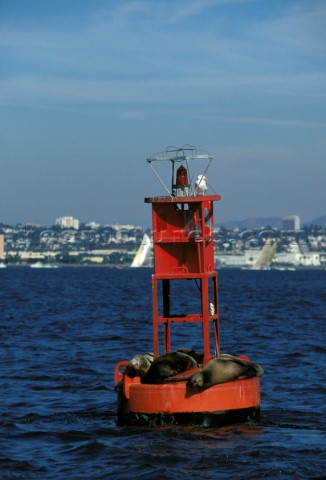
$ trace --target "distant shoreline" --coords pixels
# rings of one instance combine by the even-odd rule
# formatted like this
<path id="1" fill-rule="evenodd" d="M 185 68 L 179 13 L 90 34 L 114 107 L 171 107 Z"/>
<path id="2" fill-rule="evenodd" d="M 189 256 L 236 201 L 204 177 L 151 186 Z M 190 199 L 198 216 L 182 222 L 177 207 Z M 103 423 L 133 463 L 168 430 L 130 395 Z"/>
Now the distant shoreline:
<path id="1" fill-rule="evenodd" d="M 138 269 L 142 269 L 154 270 L 154 267 L 149 267 L 147 266 L 134 268 L 129 265 L 123 265 L 93 264 L 56 264 L 52 266 L 43 266 L 35 268 L 32 267 L 33 264 L 13 264 L 5 264 L 5 268 L 25 268 L 33 270 L 56 270 L 64 268 L 80 268 L 91 269 L 89 268 L 124 270 L 132 270 L 137 271 Z M 326 266 L 299 266 L 287 268 L 288 267 L 275 267 L 256 269 L 258 268 L 246 268 L 238 266 L 224 266 L 216 268 L 216 271 L 227 270 L 257 271 L 302 271 L 302 270 L 309 271 L 326 271 Z"/>

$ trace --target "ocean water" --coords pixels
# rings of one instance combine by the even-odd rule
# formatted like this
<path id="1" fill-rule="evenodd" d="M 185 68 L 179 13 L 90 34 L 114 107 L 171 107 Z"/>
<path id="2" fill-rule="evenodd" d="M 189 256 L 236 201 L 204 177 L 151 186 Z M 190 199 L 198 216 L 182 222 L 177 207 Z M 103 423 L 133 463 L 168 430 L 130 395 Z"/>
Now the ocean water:
<path id="1" fill-rule="evenodd" d="M 151 269 L 119 270 L 100 268 L 70 268 L 48 269 L 8 268 L 0 270 L 0 346 L 1 393 L 0 408 L 0 479 L 9 479 L 194 479 L 198 478 L 236 480 L 263 479 L 326 479 L 325 444 L 325 331 L 326 271 L 259 271 L 219 270 L 219 301 L 222 351 L 226 353 L 245 354 L 263 366 L 266 374 L 261 378 L 262 420 L 218 428 L 170 427 L 130 427 L 117 425 L 113 372 L 116 362 L 152 349 L 151 308 Z M 190 338 L 176 332 L 184 346 L 196 346 L 197 338 Z"/>

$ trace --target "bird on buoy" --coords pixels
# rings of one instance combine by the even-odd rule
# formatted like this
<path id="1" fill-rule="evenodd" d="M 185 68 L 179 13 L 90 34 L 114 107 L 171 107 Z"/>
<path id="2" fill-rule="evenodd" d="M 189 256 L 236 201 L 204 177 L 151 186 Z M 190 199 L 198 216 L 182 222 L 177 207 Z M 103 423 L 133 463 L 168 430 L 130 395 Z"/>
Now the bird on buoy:
<path id="1" fill-rule="evenodd" d="M 197 179 L 195 183 L 195 188 L 197 193 L 200 194 L 204 194 L 207 190 L 208 189 L 207 184 L 207 178 L 203 175 L 198 175 Z"/>

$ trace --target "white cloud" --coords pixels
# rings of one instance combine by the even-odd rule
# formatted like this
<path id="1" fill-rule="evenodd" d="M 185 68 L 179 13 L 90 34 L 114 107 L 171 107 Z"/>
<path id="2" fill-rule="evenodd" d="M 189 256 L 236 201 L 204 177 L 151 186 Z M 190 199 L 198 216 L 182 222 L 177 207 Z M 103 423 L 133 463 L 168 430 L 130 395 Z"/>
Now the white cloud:
<path id="1" fill-rule="evenodd" d="M 189 77 L 185 76 L 180 78 L 144 80 L 121 80 L 77 78 L 61 75 L 26 75 L 3 77 L 0 81 L 0 97 L 3 103 L 25 99 L 43 99 L 48 101 L 85 102 L 110 102 L 126 104 L 128 102 L 161 104 L 182 103 L 191 101 L 195 98 L 198 105 L 195 110 L 200 111 L 199 103 L 209 116 L 216 107 L 216 102 L 220 102 L 226 95 L 233 96 L 242 94 L 248 97 L 266 93 L 270 96 L 275 95 L 286 98 L 286 102 L 298 105 L 308 99 L 310 103 L 315 99 L 319 102 L 323 99 L 326 74 L 313 74 L 279 76 L 251 75 L 200 77 Z M 237 110 L 242 108 L 245 115 L 232 120 L 251 122 L 256 121 L 248 117 L 244 101 L 244 97 L 241 105 L 237 106 Z M 264 101 L 268 105 L 268 97 Z"/>
<path id="2" fill-rule="evenodd" d="M 0 44 L 3 69 L 0 81 L 0 103 L 9 107 L 26 107 L 19 110 L 19 122 L 24 125 L 23 133 L 23 159 L 33 158 L 33 122 L 41 121 L 44 129 L 44 145 L 49 145 L 49 160 L 52 156 L 51 142 L 54 123 L 59 137 L 69 137 L 67 156 L 81 158 L 93 138 L 100 139 L 101 146 L 96 142 L 96 156 L 100 158 L 108 144 L 124 145 L 124 154 L 131 144 L 154 151 L 171 143 L 194 143 L 212 152 L 217 160 L 216 178 L 220 178 L 219 169 L 228 187 L 235 190 L 242 188 L 243 176 L 249 183 L 248 164 L 255 175 L 261 174 L 264 185 L 269 182 L 261 167 L 271 167 L 269 175 L 278 180 L 283 165 L 301 165 L 300 174 L 305 177 L 305 164 L 311 163 L 310 183 L 315 191 L 323 188 L 321 175 L 315 172 L 324 165 L 325 143 L 316 141 L 324 137 L 325 123 L 326 75 L 324 46 L 325 42 L 326 6 L 324 1 L 304 0 L 287 2 L 264 0 L 152 0 L 99 2 L 93 0 L 83 12 L 72 12 L 74 20 L 69 29 L 67 18 L 43 18 L 28 22 L 18 15 L 15 21 L 0 17 Z M 17 109 L 4 124 L 2 147 L 14 159 L 16 146 L 7 138 L 17 138 Z M 287 180 L 286 189 L 291 179 L 291 169 L 286 167 Z M 30 112 L 30 108 L 50 110 L 46 112 Z M 206 146 L 215 142 L 230 147 Z M 88 125 L 90 113 L 99 115 L 91 117 L 91 130 Z M 238 183 L 233 185 L 233 175 L 237 175 Z M 252 206 L 256 200 L 252 192 Z"/>
<path id="3" fill-rule="evenodd" d="M 241 21 L 241 32 L 235 30 L 235 17 L 223 15 L 224 29 L 219 28 L 221 20 L 213 8 L 237 5 L 243 7 L 253 3 L 262 4 L 261 0 L 213 0 L 170 2 L 139 1 L 113 3 L 110 9 L 98 10 L 74 25 L 69 29 L 59 23 L 32 25 L 2 21 L 0 28 L 0 44 L 3 48 L 4 58 L 9 57 L 12 62 L 27 68 L 26 64 L 30 62 L 30 68 L 46 71 L 50 68 L 57 71 L 77 69 L 79 76 L 110 75 L 149 76 L 153 78 L 211 76 L 228 72 L 234 75 L 248 73 L 259 75 L 263 72 L 273 75 L 304 69 L 307 59 L 302 55 L 312 52 L 324 55 L 326 12 L 325 4 L 317 2 L 303 2 L 290 9 L 285 2 L 283 15 L 270 19 L 260 18 Z M 203 22 L 197 29 L 182 22 L 182 19 L 190 16 Z M 325 63 L 314 64 L 314 71 L 325 70 Z M 180 24 L 170 25 L 172 19 Z"/>
<path id="4" fill-rule="evenodd" d="M 326 27 L 326 2 L 314 1 L 296 3 L 285 9 L 283 15 L 273 19 L 263 20 L 253 27 L 253 32 L 255 36 L 263 41 L 269 42 L 271 46 L 280 48 L 280 55 L 282 56 L 284 50 L 290 49 L 297 52 L 322 55 L 325 59 Z"/>
<path id="5" fill-rule="evenodd" d="M 171 23 L 175 23 L 181 21 L 190 17 L 199 15 L 205 13 L 209 13 L 212 8 L 234 5 L 232 4 L 241 4 L 252 3 L 258 0 L 192 0 L 194 1 L 173 2 L 172 8 L 170 9 L 171 15 L 169 20 Z"/>
<path id="6" fill-rule="evenodd" d="M 226 122 L 234 124 L 240 124 L 255 125 L 259 126 L 263 125 L 270 126 L 286 127 L 293 128 L 326 129 L 326 122 L 314 122 L 295 120 L 287 119 L 289 120 L 279 119 L 252 117 L 237 117 L 215 116 L 207 116 L 206 119 L 211 121 Z"/>

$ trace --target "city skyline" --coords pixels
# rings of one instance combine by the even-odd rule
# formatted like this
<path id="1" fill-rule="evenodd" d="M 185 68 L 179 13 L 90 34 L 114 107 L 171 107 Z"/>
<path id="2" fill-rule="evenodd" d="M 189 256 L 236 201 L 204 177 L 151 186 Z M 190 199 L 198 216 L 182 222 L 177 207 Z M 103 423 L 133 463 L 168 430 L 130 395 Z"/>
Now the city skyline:
<path id="1" fill-rule="evenodd" d="M 225 227 L 228 229 L 239 228 L 258 228 L 269 227 L 286 230 L 299 230 L 303 227 L 308 226 L 326 226 L 326 214 L 317 218 L 313 218 L 303 222 L 300 215 L 287 215 L 283 217 L 278 216 L 272 217 L 263 217 L 227 220 L 223 222 L 216 221 L 216 228 Z M 24 227 L 49 228 L 56 227 L 67 230 L 76 230 L 88 228 L 94 230 L 99 228 L 112 227 L 148 230 L 152 229 L 150 225 L 129 223 L 119 221 L 115 222 L 107 222 L 103 224 L 97 222 L 91 219 L 87 219 L 82 221 L 70 215 L 66 215 L 61 217 L 54 219 L 47 224 L 42 224 L 34 222 L 4 222 L 0 220 L 0 232 L 5 226 L 12 227 L 20 226 Z M 298 226 L 292 228 L 285 226 L 288 221 L 293 222 Z"/>
<path id="2" fill-rule="evenodd" d="M 166 194 L 146 164 L 146 158 L 170 145 L 181 146 L 188 143 L 209 152 L 215 159 L 207 175 L 209 183 L 223 198 L 215 207 L 217 223 L 259 217 L 299 215 L 303 223 L 325 215 L 326 142 L 325 138 L 326 84 L 325 40 L 326 4 L 320 0 L 236 0 L 168 1 L 124 0 L 117 2 L 107 0 L 56 2 L 0 0 L 0 50 L 2 69 L 0 84 L 0 116 L 2 127 L 0 133 L 0 223 L 34 223 L 48 225 L 63 214 L 72 215 L 82 222 L 95 221 L 101 224 L 120 223 L 149 226 L 151 213 L 143 197 Z"/>

